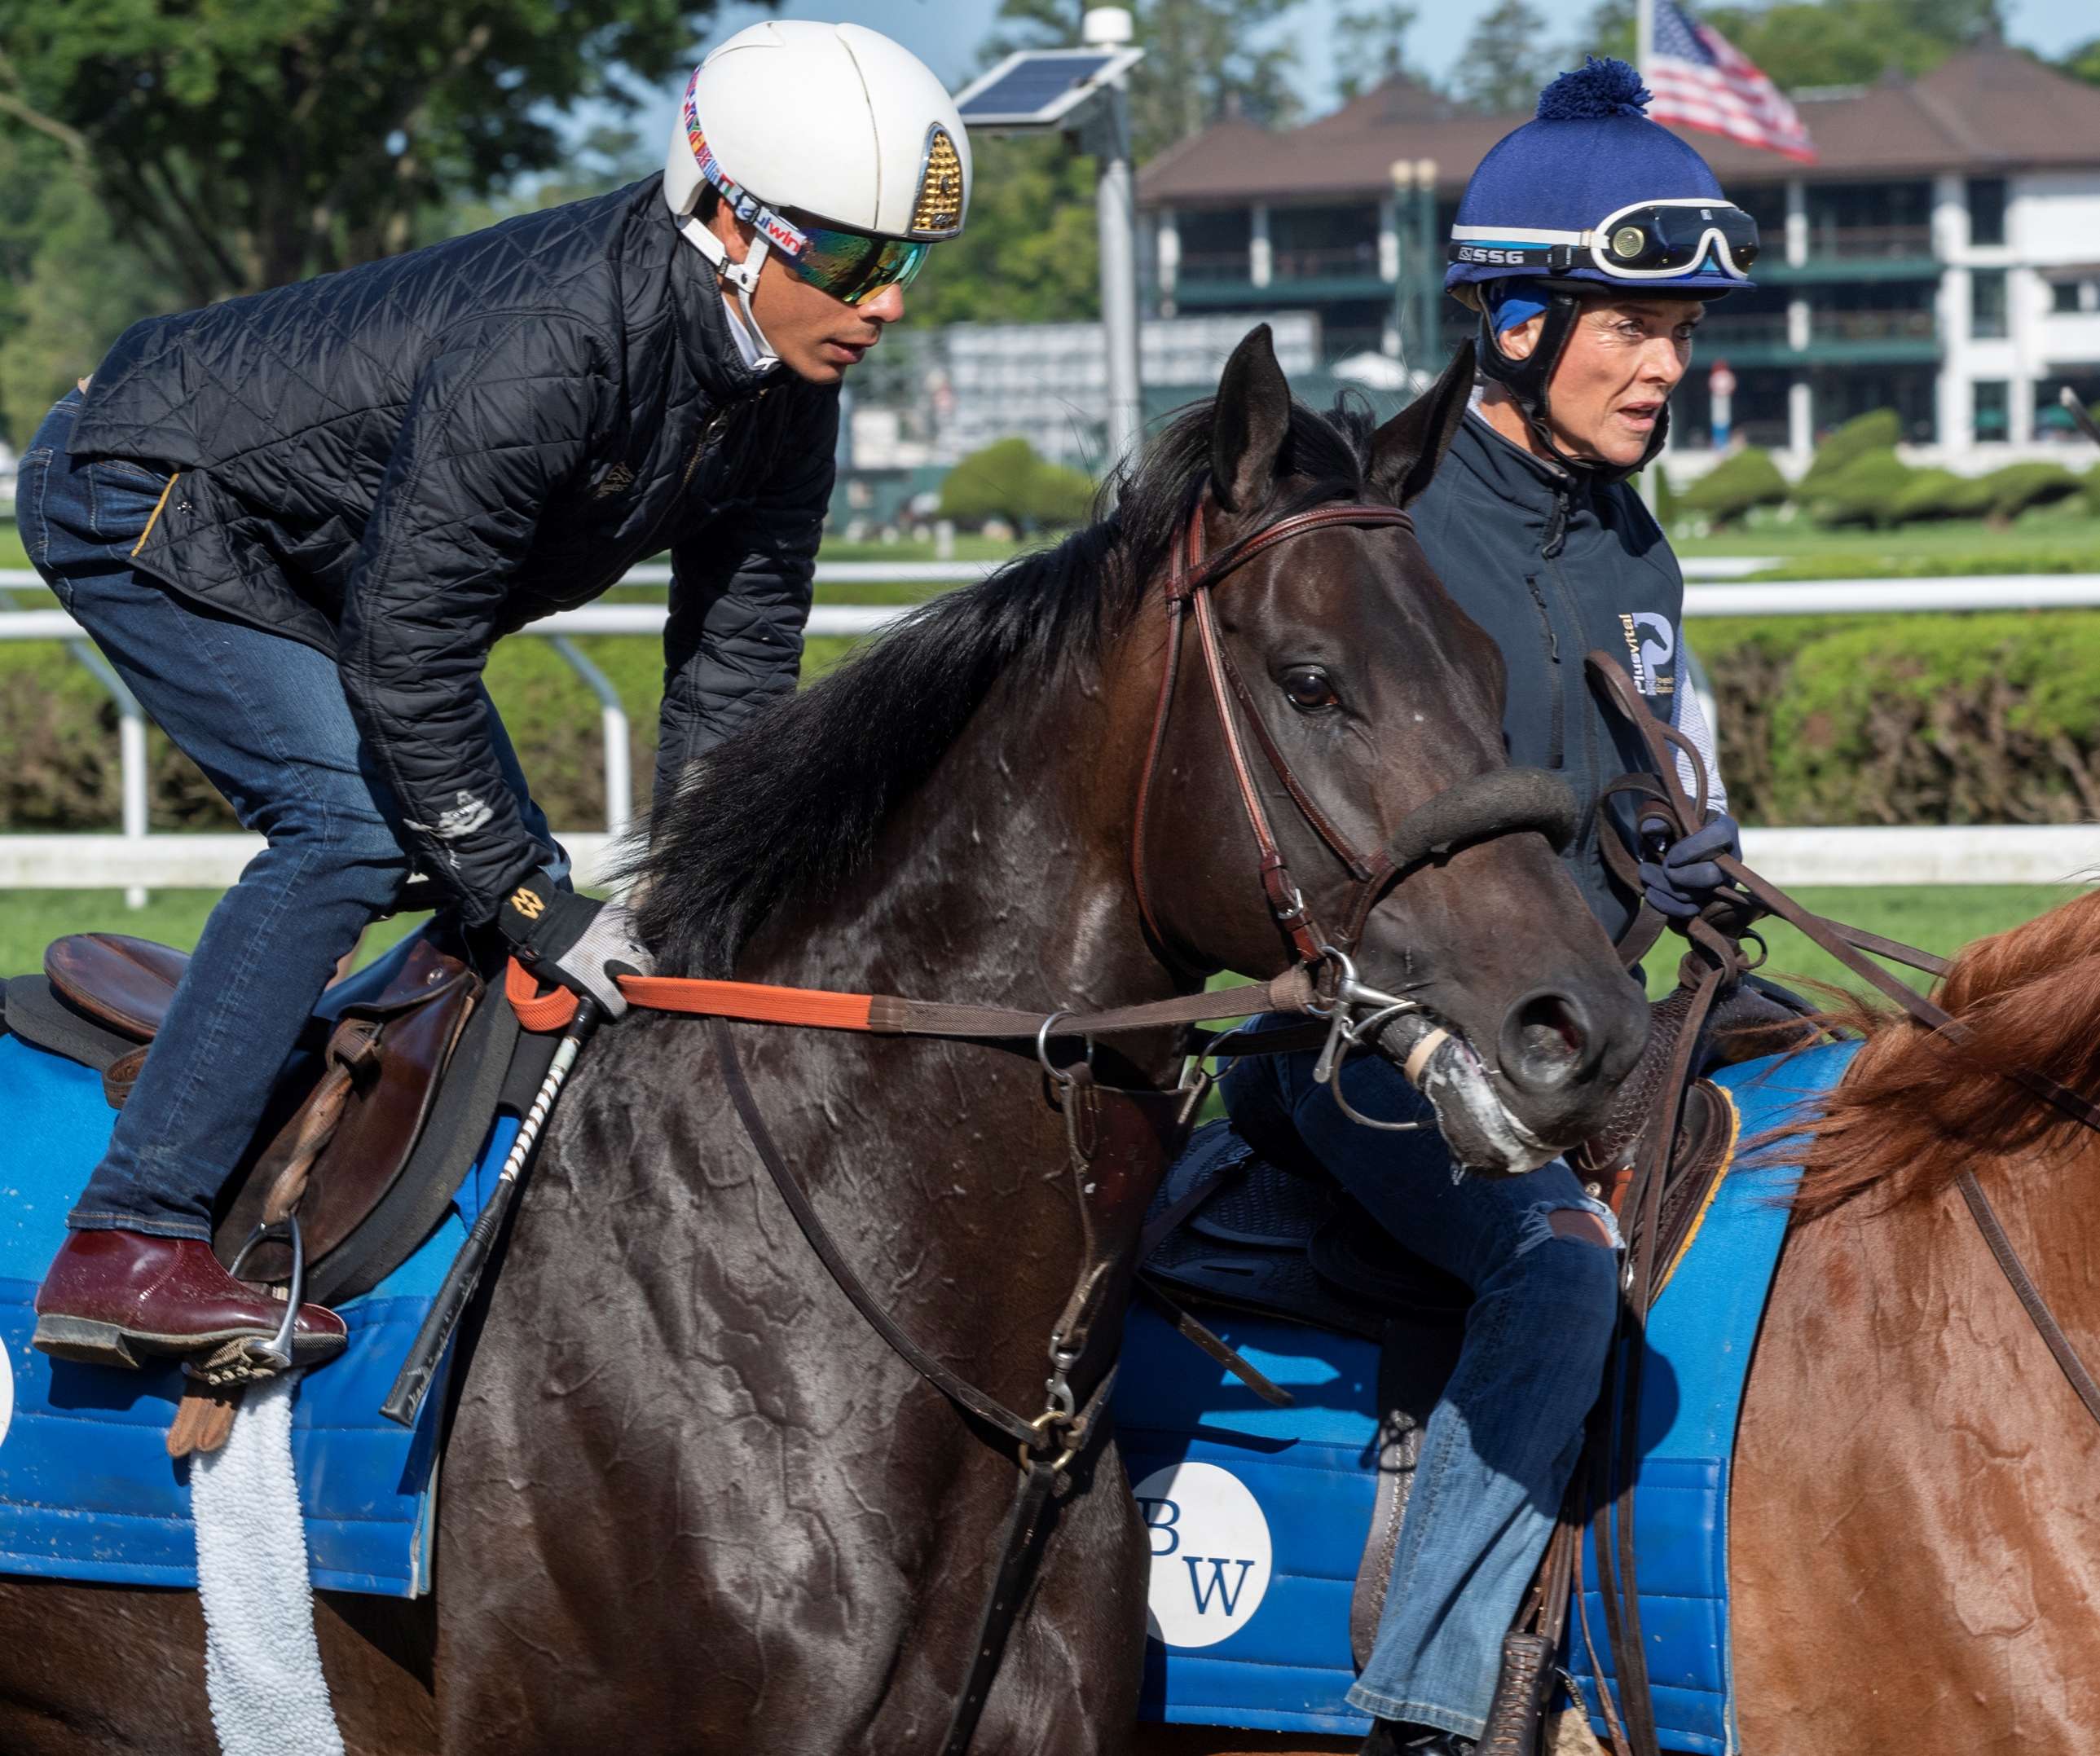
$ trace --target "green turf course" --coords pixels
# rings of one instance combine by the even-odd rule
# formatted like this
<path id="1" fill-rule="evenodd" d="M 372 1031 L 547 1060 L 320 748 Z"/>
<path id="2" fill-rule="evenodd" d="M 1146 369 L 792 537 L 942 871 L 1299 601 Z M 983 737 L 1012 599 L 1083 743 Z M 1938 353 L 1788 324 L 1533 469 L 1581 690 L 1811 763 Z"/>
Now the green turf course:
<path id="1" fill-rule="evenodd" d="M 2021 924 L 2080 893 L 2076 887 L 2003 885 L 1924 887 L 1811 887 L 1790 892 L 1807 910 L 1946 957 L 1976 939 Z M 1868 986 L 1785 923 L 1767 920 L 1758 927 L 1770 947 L 1770 957 L 1760 973 L 1785 982 L 1790 976 L 1833 983 L 1854 991 L 1872 993 Z M 1685 942 L 1668 933 L 1643 962 L 1651 995 L 1659 997 L 1673 988 Z M 1921 986 L 1926 978 L 1913 973 L 1910 978 Z"/>
<path id="2" fill-rule="evenodd" d="M 1908 566 L 1935 559 L 1956 563 L 1996 558 L 2006 572 L 2024 571 L 2024 565 L 2047 558 L 2080 561 L 2079 571 L 2100 571 L 2100 518 L 2057 513 L 2054 509 L 2040 509 L 2023 515 L 2008 527 L 1993 528 L 1980 519 L 1910 524 L 1893 531 L 1820 527 L 1802 516 L 1782 523 L 1765 516 L 1748 527 L 1734 527 L 1706 538 L 1672 538 L 1671 548 L 1681 558 L 1749 555 L 1777 557 L 1789 566 L 1820 557 L 1841 564 L 1880 560 Z M 2076 509 L 2081 503 L 2075 499 L 2062 504 Z"/>
<path id="3" fill-rule="evenodd" d="M 210 910 L 223 893 L 216 890 L 170 890 L 151 892 L 147 907 L 136 911 L 127 908 L 121 890 L 0 889 L 0 977 L 28 973 L 40 967 L 43 950 L 53 938 L 71 933 L 99 931 L 128 934 L 190 951 L 194 948 Z M 429 916 L 414 913 L 373 924 L 359 947 L 359 964 L 372 960 Z"/>

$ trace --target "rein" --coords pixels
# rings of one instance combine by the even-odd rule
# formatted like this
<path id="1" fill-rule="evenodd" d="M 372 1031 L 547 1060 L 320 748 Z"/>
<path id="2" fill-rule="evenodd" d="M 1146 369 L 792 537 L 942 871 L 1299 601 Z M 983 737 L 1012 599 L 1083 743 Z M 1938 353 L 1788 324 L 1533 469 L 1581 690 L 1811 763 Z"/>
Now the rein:
<path id="1" fill-rule="evenodd" d="M 1630 1224 L 1619 1321 L 1591 1441 L 1593 1551 L 1624 1714 L 1613 1713 L 1608 1689 L 1599 1687 L 1608 1736 L 1617 1756 L 1660 1756 L 1635 1578 L 1632 1458 L 1637 1455 L 1643 1319 L 1652 1299 L 1661 1202 L 1682 1103 L 1703 1023 L 1720 988 L 1747 970 L 1737 942 L 1760 911 L 1783 919 L 1926 1026 L 1957 1045 L 1976 1039 L 1975 1030 L 1860 954 L 1870 951 L 1936 976 L 1947 973 L 1948 961 L 1815 915 L 1726 852 L 1714 861 L 1745 895 L 1723 896 L 1685 925 L 1703 968 L 1662 1086 L 1661 1109 L 1648 1126 L 1624 1200 Z M 1627 774 L 1606 790 L 1640 795 L 1636 832 L 1679 840 L 1704 826 L 1705 797 L 1704 759 L 1680 733 L 1656 719 L 1613 656 L 1595 651 L 1585 660 L 1590 681 L 1602 700 L 1642 737 L 1657 773 Z M 1977 1228 L 2026 1313 L 2089 1415 L 2100 1423 L 2100 1389 L 2012 1244 L 1973 1171 L 1963 1171 L 1957 1183 Z M 2020 1067 L 2005 1075 L 2074 1119 L 2100 1131 L 2100 1106 L 2036 1070 Z M 1663 918 L 1644 902 L 1618 948 L 1629 969 L 1661 937 Z M 1608 833 L 1599 840 L 1615 871 L 1637 894 L 1641 888 L 1631 854 Z M 1688 753 L 1696 786 L 1688 794 L 1676 769 L 1678 752 Z M 1618 1432 L 1612 1434 L 1614 1397 Z"/>

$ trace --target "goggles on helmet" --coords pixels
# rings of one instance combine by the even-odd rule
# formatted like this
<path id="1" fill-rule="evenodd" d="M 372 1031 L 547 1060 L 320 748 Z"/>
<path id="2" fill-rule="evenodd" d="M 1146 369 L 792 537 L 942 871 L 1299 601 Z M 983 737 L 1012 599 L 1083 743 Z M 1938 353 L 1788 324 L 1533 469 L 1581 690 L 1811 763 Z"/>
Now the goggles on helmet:
<path id="1" fill-rule="evenodd" d="M 1694 197 L 1654 200 L 1631 204 L 1608 215 L 1595 227 L 1582 232 L 1481 226 L 1454 226 L 1447 257 L 1454 263 L 1506 266 L 1520 271 L 1563 275 L 1577 267 L 1592 267 L 1612 279 L 1633 282 L 1683 278 L 1698 271 L 1710 253 L 1718 271 L 1732 279 L 1745 280 L 1760 253 L 1758 230 L 1752 216 L 1722 199 Z"/>
<path id="2" fill-rule="evenodd" d="M 929 243 L 805 225 L 798 228 L 805 242 L 800 253 L 782 252 L 800 278 L 852 306 L 893 285 L 899 287 L 911 281 L 923 265 L 932 245 Z"/>
<path id="3" fill-rule="evenodd" d="M 1759 254 L 1759 232 L 1753 217 L 1732 205 L 1709 201 L 1673 200 L 1635 204 L 1609 216 L 1590 233 L 1590 255 L 1595 266 L 1617 278 L 1644 278 L 1683 275 L 1695 269 L 1710 251 L 1723 273 L 1745 279 Z"/>

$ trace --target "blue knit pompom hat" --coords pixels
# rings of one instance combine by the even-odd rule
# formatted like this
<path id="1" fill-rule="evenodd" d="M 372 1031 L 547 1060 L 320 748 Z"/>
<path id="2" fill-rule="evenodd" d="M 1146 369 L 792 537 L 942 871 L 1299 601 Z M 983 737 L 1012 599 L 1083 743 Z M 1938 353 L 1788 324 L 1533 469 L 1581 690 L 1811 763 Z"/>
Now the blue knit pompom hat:
<path id="1" fill-rule="evenodd" d="M 1535 119 L 1507 135 L 1489 151 L 1467 184 L 1455 218 L 1458 227 L 1580 232 L 1595 227 L 1608 215 L 1643 201 L 1726 197 L 1713 173 L 1697 152 L 1644 114 L 1649 96 L 1635 68 L 1621 60 L 1590 56 L 1581 69 L 1562 75 L 1542 92 Z M 1640 282 L 1640 293 L 1711 294 L 1746 289 L 1751 284 L 1718 271 L 1709 257 L 1686 276 Z M 1538 266 L 1458 261 L 1447 268 L 1446 288 L 1542 273 Z M 1554 280 L 1593 282 L 1625 293 L 1630 283 L 1607 276 L 1583 252 Z M 1492 246 L 1494 239 L 1474 234 L 1471 243 Z"/>

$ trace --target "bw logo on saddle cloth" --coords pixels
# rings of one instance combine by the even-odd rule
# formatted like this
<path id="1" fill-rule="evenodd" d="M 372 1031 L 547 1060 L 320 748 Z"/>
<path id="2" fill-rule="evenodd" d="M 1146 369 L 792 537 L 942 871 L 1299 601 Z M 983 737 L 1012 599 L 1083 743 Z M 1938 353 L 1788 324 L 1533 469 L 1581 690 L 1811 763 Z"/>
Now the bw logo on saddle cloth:
<path id="1" fill-rule="evenodd" d="M 527 919 L 536 920 L 545 912 L 545 906 L 540 898 L 528 889 L 521 887 L 509 898 L 510 906 Z"/>

